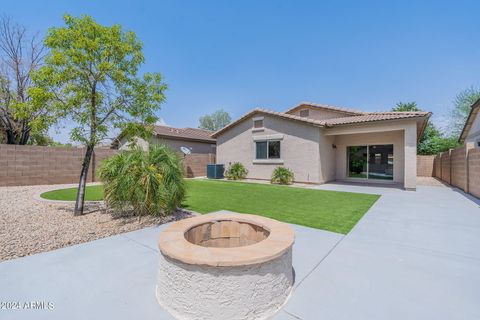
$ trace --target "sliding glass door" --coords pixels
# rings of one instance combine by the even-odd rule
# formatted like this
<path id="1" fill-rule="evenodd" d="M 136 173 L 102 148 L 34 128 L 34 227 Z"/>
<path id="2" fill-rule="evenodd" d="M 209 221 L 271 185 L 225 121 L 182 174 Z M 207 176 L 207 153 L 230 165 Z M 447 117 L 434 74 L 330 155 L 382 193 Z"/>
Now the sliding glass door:
<path id="1" fill-rule="evenodd" d="M 384 180 L 393 180 L 393 145 L 377 145 L 351 146 L 347 147 L 347 152 L 348 170 L 347 175 L 351 178 L 371 179 Z"/>

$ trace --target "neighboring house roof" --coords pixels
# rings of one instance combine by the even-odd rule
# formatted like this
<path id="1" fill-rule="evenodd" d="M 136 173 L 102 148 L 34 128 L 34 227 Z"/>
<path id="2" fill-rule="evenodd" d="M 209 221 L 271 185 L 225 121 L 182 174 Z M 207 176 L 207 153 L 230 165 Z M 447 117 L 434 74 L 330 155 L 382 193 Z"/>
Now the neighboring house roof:
<path id="1" fill-rule="evenodd" d="M 353 109 L 347 108 L 328 105 L 308 102 L 302 102 L 284 112 L 286 113 L 290 113 L 298 109 L 308 107 L 313 107 L 315 108 L 328 110 L 335 111 L 351 115 L 360 115 L 365 113 L 365 112 Z"/>
<path id="2" fill-rule="evenodd" d="M 418 133 L 419 137 L 422 134 L 427 121 L 431 114 L 430 112 L 366 112 L 354 111 L 351 109 L 347 109 L 321 105 L 308 104 L 315 106 L 320 106 L 325 109 L 341 111 L 347 113 L 356 113 L 345 117 L 341 117 L 322 120 L 317 120 L 305 117 L 298 116 L 286 113 L 306 104 L 300 104 L 284 113 L 258 108 L 252 110 L 223 128 L 213 133 L 211 137 L 216 137 L 230 128 L 236 125 L 255 114 L 266 114 L 286 119 L 305 123 L 321 127 L 331 127 L 350 124 L 370 123 L 380 121 L 398 120 L 412 118 L 425 118 L 425 123 Z"/>
<path id="3" fill-rule="evenodd" d="M 210 142 L 214 143 L 217 141 L 211 136 L 213 131 L 206 130 L 202 129 L 192 128 L 175 128 L 166 126 L 162 126 L 156 125 L 154 128 L 154 133 L 156 136 L 177 139 L 193 140 L 198 141 Z"/>
<path id="4" fill-rule="evenodd" d="M 153 133 L 156 137 L 173 139 L 180 140 L 185 140 L 201 142 L 212 143 L 212 144 L 216 143 L 216 139 L 211 136 L 213 132 L 208 130 L 192 128 L 176 128 L 167 126 L 155 125 L 153 129 Z M 124 137 L 125 133 L 122 132 L 118 137 L 113 140 L 112 145 L 111 143 L 112 148 L 117 148 L 121 139 Z"/>
<path id="5" fill-rule="evenodd" d="M 480 110 L 480 99 L 478 99 L 471 107 L 471 109 L 466 121 L 463 129 L 458 140 L 461 144 L 464 142 L 467 136 L 476 117 Z"/>

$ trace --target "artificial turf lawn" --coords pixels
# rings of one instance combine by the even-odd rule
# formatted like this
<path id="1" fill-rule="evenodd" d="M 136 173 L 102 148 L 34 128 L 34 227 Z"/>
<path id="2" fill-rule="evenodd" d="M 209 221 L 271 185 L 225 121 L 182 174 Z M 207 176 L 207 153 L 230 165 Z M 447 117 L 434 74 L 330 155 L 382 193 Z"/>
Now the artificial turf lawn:
<path id="1" fill-rule="evenodd" d="M 77 192 L 77 188 L 68 188 L 66 189 L 62 189 L 50 191 L 41 194 L 40 196 L 45 199 L 54 200 L 71 201 L 75 201 Z M 99 201 L 103 200 L 103 185 L 96 185 L 94 186 L 87 186 L 86 188 L 85 201 Z"/>
<path id="2" fill-rule="evenodd" d="M 364 214 L 376 201 L 381 196 L 375 195 L 310 189 L 250 183 L 204 180 L 188 180 L 187 184 L 188 190 L 184 204 L 187 209 L 202 213 L 224 210 L 261 215 L 282 221 L 344 234 L 348 233 Z"/>
<path id="3" fill-rule="evenodd" d="M 210 180 L 187 180 L 187 195 L 183 204 L 185 208 L 201 213 L 207 213 L 220 210 L 228 210 L 243 213 L 250 213 L 273 218 L 282 221 L 344 234 L 348 233 L 364 214 L 376 201 L 381 196 L 377 195 L 319 190 L 262 184 Z M 55 200 L 75 200 L 76 188 L 49 191 L 41 195 L 44 198 Z M 102 186 L 87 186 L 86 200 L 101 200 L 103 193 Z"/>

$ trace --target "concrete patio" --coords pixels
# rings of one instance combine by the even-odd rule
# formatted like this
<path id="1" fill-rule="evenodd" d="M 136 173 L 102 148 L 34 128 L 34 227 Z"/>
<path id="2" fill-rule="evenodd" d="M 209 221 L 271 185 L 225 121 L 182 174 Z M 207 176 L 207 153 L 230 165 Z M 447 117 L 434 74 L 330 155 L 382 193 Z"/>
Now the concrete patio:
<path id="1" fill-rule="evenodd" d="M 294 225 L 296 233 L 293 260 L 296 278 L 293 296 L 274 319 L 480 319 L 480 309 L 480 202 L 455 189 L 444 187 L 419 187 L 417 192 L 406 192 L 398 189 L 336 184 L 327 184 L 314 188 L 381 194 L 383 195 L 347 236 Z M 53 302 L 54 308 L 50 310 L 0 310 L 0 319 L 172 319 L 156 303 L 154 292 L 158 252 L 156 242 L 163 225 L 123 234 L 87 243 L 0 263 L 0 302 Z"/>

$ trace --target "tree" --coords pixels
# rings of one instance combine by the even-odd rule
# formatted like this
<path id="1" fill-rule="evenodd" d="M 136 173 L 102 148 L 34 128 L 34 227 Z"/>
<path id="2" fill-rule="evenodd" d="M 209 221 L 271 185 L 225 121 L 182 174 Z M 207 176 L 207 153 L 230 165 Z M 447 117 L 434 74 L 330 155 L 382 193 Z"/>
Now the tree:
<path id="1" fill-rule="evenodd" d="M 428 122 L 427 126 L 426 126 L 418 144 L 417 150 L 417 154 L 424 155 L 430 155 L 435 154 L 446 151 L 459 145 L 456 138 L 451 136 L 446 136 L 441 132 L 435 126 L 432 122 Z M 416 102 L 410 102 L 406 103 L 400 102 L 391 110 L 397 112 L 408 112 L 423 111 L 417 106 Z"/>
<path id="2" fill-rule="evenodd" d="M 224 127 L 230 123 L 231 122 L 231 118 L 229 114 L 225 110 L 221 109 L 214 112 L 215 113 L 205 115 L 199 118 L 199 128 L 202 129 L 214 131 L 218 130 Z"/>
<path id="3" fill-rule="evenodd" d="M 406 103 L 402 102 L 398 102 L 394 108 L 392 108 L 392 111 L 397 112 L 410 112 L 421 111 L 423 110 L 419 109 L 416 103 L 417 102 L 408 102 Z"/>
<path id="4" fill-rule="evenodd" d="M 33 104 L 29 93 L 29 89 L 31 85 L 31 75 L 41 64 L 46 50 L 36 36 L 28 36 L 26 28 L 13 22 L 7 17 L 0 17 L 0 133 L 4 133 L 4 139 L 7 144 L 18 144 L 22 145 L 27 144 L 32 134 L 44 134 L 53 120 L 50 116 L 49 111 L 44 105 L 37 104 Z"/>
<path id="5" fill-rule="evenodd" d="M 75 215 L 83 214 L 86 181 L 91 158 L 95 145 L 104 139 L 112 128 L 118 128 L 133 135 L 146 135 L 150 127 L 158 120 L 155 114 L 165 99 L 164 92 L 166 88 L 159 73 L 145 73 L 142 77 L 138 76 L 139 68 L 144 62 L 141 43 L 133 32 L 123 30 L 119 24 L 109 27 L 100 25 L 90 16 L 75 17 L 66 14 L 64 18 L 65 26 L 50 28 L 44 43 L 51 50 L 45 58 L 45 64 L 34 75 L 35 87 L 32 91 L 37 102 L 48 104 L 52 110 L 64 117 L 69 117 L 77 125 L 71 130 L 70 139 L 84 144 L 86 151 L 82 165 L 75 207 Z"/>
<path id="6" fill-rule="evenodd" d="M 480 90 L 474 87 L 470 87 L 460 92 L 455 98 L 453 102 L 453 108 L 451 112 L 450 128 L 452 136 L 456 137 L 458 138 L 464 126 L 471 109 L 471 107 L 480 97 Z"/>

